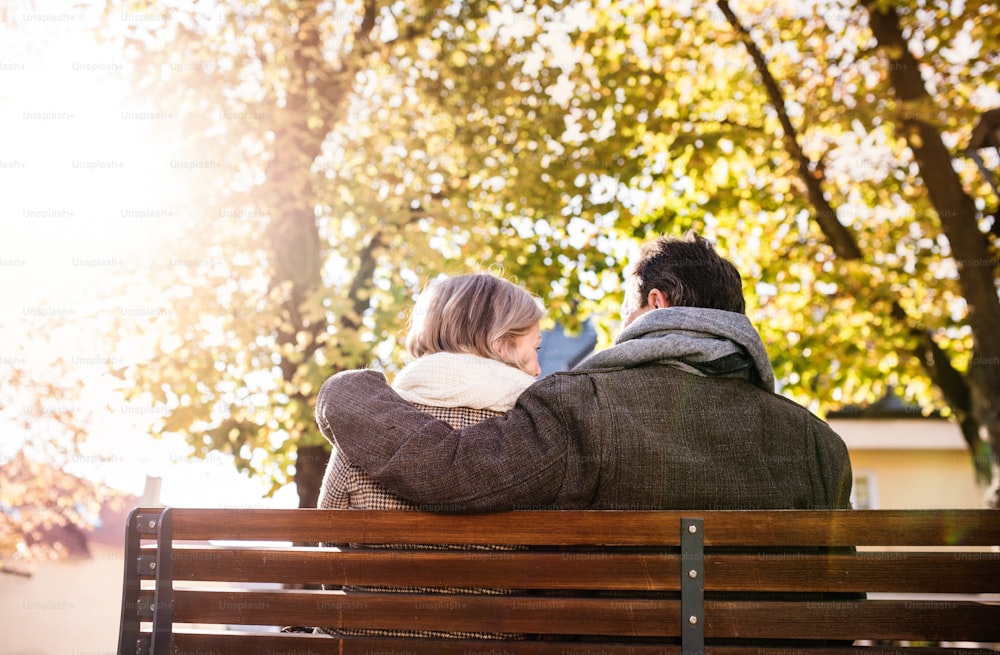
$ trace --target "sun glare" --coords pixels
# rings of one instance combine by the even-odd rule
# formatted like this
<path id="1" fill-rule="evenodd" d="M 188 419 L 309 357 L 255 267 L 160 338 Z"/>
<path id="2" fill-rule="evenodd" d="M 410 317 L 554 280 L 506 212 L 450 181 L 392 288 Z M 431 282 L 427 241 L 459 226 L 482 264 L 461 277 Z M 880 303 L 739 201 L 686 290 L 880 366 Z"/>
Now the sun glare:
<path id="1" fill-rule="evenodd" d="M 23 298 L 64 302 L 67 295 L 80 299 L 79 290 L 93 288 L 99 279 L 123 273 L 141 256 L 151 237 L 169 225 L 155 169 L 164 161 L 155 150 L 153 113 L 135 108 L 122 74 L 122 63 L 105 47 L 98 46 L 87 33 L 67 27 L 29 25 L 18 27 L 14 44 L 8 41 L 8 52 L 14 53 L 3 73 L 3 131 L 2 174 L 4 179 L 3 218 L 4 255 L 16 261 L 8 262 L 4 276 L 17 278 L 16 290 Z M 57 30 L 36 41 L 30 33 L 42 29 Z M 47 41 L 49 45 L 41 49 L 27 45 Z"/>
<path id="2" fill-rule="evenodd" d="M 106 329 L 115 319 L 128 321 L 155 305 L 159 293 L 142 274 L 150 262 L 169 262 L 163 244 L 182 239 L 183 182 L 196 178 L 172 174 L 168 146 L 180 122 L 131 92 L 120 53 L 113 44 L 98 44 L 78 5 L 53 3 L 50 8 L 19 12 L 0 29 L 4 50 L 0 63 L 0 285 L 0 371 L 21 366 L 37 378 L 56 375 L 51 363 L 59 358 L 73 368 L 66 379 L 82 383 L 81 413 L 95 416 L 88 442 L 67 468 L 141 494 L 146 474 L 163 478 L 163 501 L 177 505 L 260 502 L 261 485 L 238 475 L 227 457 L 191 461 L 181 440 L 154 441 L 147 435 L 150 422 L 161 416 L 115 397 L 108 369 L 124 364 L 130 350 L 143 346 L 129 343 L 123 335 L 109 340 Z M 0 433 L 16 429 L 9 411 L 24 411 L 23 406 L 0 408 Z M 0 460 L 25 439 L 31 434 L 0 438 Z"/>

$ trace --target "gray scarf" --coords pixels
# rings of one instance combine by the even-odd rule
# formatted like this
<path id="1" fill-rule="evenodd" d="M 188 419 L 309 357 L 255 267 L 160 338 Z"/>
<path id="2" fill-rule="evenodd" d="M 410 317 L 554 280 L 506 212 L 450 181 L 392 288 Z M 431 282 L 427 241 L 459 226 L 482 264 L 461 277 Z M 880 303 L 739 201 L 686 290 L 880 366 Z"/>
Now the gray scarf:
<path id="1" fill-rule="evenodd" d="M 630 367 L 654 362 L 670 365 L 694 374 L 708 376 L 741 377 L 768 391 L 774 391 L 774 375 L 764 346 L 757 332 L 744 314 L 720 310 L 688 307 L 670 307 L 650 311 L 642 315 L 618 335 L 611 348 L 592 354 L 576 366 L 574 370 Z"/>

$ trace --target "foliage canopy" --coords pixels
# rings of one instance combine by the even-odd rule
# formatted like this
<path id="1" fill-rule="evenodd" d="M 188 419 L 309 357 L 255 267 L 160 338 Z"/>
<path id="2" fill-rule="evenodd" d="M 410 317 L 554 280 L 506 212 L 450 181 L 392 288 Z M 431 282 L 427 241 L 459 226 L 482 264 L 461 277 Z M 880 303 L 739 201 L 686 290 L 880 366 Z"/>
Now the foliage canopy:
<path id="1" fill-rule="evenodd" d="M 544 296 L 553 314 L 568 322 L 595 313 L 610 336 L 621 264 L 637 240 L 693 228 L 710 235 L 744 272 L 754 320 L 770 346 L 784 392 L 822 412 L 848 403 L 871 402 L 893 388 L 927 408 L 968 416 L 981 412 L 960 401 L 941 370 L 962 379 L 977 356 L 994 380 L 996 346 L 970 323 L 969 294 L 982 294 L 983 279 L 996 306 L 995 249 L 989 238 L 996 198 L 962 149 L 980 113 L 998 103 L 997 10 L 988 2 L 847 5 L 835 2 L 728 5 L 644 2 L 621 4 L 547 3 L 268 4 L 262 13 L 238 4 L 220 5 L 216 23 L 163 6 L 164 25 L 127 36 L 140 79 L 186 116 L 203 119 L 192 147 L 204 150 L 208 133 L 229 165 L 212 181 L 220 215 L 246 213 L 259 220 L 233 237 L 230 226 L 216 222 L 219 239 L 205 239 L 226 264 L 214 275 L 178 283 L 197 298 L 175 314 L 184 356 L 139 376 L 137 388 L 157 390 L 158 400 L 176 407 L 162 429 L 210 435 L 195 449 L 229 448 L 249 466 L 258 451 L 290 476 L 286 446 L 311 441 L 310 397 L 320 381 L 334 370 L 368 364 L 373 349 L 386 366 L 410 296 L 434 274 L 496 264 Z M 943 201 L 927 191 L 928 157 L 921 149 L 922 129 L 938 134 L 964 197 Z M 207 349 L 204 317 L 249 304 L 255 314 L 227 322 L 228 337 Z M 918 65 L 917 91 L 905 89 L 907 61 L 903 47 Z M 978 303 L 987 331 L 997 312 Z M 961 274 L 971 267 L 987 273 L 974 284 Z M 982 259 L 969 261 L 972 251 L 963 241 L 978 241 Z M 213 418 L 223 397 L 231 416 Z M 981 438 L 982 418 L 967 436 Z M 928 365 L 928 346 L 941 361 Z M 226 120 L 245 112 L 255 120 Z"/>
<path id="2" fill-rule="evenodd" d="M 842 2 L 627 2 L 297 2 L 221 0 L 211 5 L 158 1 L 122 8 L 109 2 L 99 33 L 122 51 L 138 96 L 177 117 L 163 140 L 160 185 L 176 193 L 178 228 L 132 279 L 161 311 L 146 321 L 119 321 L 109 333 L 139 337 L 146 349 L 119 371 L 130 399 L 165 408 L 154 432 L 187 435 L 194 456 L 231 452 L 242 470 L 271 477 L 275 489 L 297 478 L 304 505 L 319 484 L 302 473 L 322 465 L 324 444 L 312 424 L 312 399 L 324 378 L 339 370 L 375 364 L 391 370 L 399 361 L 400 337 L 412 296 L 435 275 L 496 268 L 543 297 L 553 318 L 571 327 L 593 316 L 607 345 L 614 331 L 622 265 L 643 238 L 695 229 L 714 240 L 743 273 L 751 318 L 763 335 L 784 393 L 820 412 L 875 400 L 892 390 L 924 408 L 956 417 L 982 481 L 1000 480 L 1000 304 L 998 300 L 996 195 L 965 149 L 982 112 L 1000 105 L 1000 13 L 992 1 Z M 980 153 L 992 171 L 1000 169 L 996 150 Z"/>

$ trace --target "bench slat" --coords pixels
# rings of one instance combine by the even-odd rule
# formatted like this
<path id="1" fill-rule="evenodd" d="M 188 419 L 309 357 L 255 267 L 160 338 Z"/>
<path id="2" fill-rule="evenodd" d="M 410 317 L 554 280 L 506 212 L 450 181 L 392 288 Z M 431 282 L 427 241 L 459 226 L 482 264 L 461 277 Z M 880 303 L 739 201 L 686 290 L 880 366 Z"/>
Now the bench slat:
<path id="1" fill-rule="evenodd" d="M 878 634 L 885 640 L 937 641 L 950 639 L 956 634 L 963 634 L 968 641 L 994 642 L 1000 640 L 1000 625 L 997 606 L 982 603 L 947 600 L 860 600 L 847 601 L 793 603 L 780 601 L 773 603 L 726 601 L 706 602 L 705 637 L 771 638 L 781 635 L 820 639 L 865 639 L 864 635 Z"/>
<path id="2" fill-rule="evenodd" d="M 775 554 L 719 555 L 705 553 L 705 590 L 774 591 L 802 591 L 905 593 L 957 593 L 964 594 L 997 593 L 1000 579 L 1000 553 L 859 552 L 852 554 L 811 554 L 791 553 Z M 940 570 L 947 570 L 949 575 L 939 575 Z M 977 556 L 956 559 L 957 555 Z"/>
<path id="3" fill-rule="evenodd" d="M 178 633 L 178 655 L 195 654 L 209 648 L 212 655 L 276 655 L 282 653 L 292 653 L 304 655 L 666 655 L 670 653 L 680 655 L 680 648 L 660 645 L 592 643 L 557 641 L 527 641 L 515 642 L 478 641 L 472 642 L 442 639 L 389 639 L 367 638 L 336 639 L 312 638 L 308 635 L 296 635 L 297 639 L 288 639 L 291 635 L 255 637 L 241 640 L 230 635 L 215 639 L 201 635 L 188 635 Z M 761 655 L 748 652 L 743 655 Z"/>
<path id="4" fill-rule="evenodd" d="M 516 641 L 384 638 L 356 637 L 345 639 L 299 634 L 253 634 L 245 637 L 231 633 L 212 633 L 179 631 L 175 637 L 176 655 L 192 655 L 209 652 L 213 655 L 279 655 L 283 653 L 304 655 L 575 655 L 680 655 L 680 646 L 656 644 L 635 644 L 625 645 L 602 642 L 556 641 Z M 747 651 L 738 655 L 762 655 L 757 651 Z M 890 653 L 873 653 L 870 655 L 893 655 Z"/>
<path id="5" fill-rule="evenodd" d="M 624 589 L 658 591 L 679 591 L 677 575 L 681 559 L 679 554 L 621 554 L 611 558 L 599 553 L 477 552 L 474 559 L 468 551 L 429 551 L 371 550 L 334 553 L 327 549 L 297 549 L 266 550 L 185 548 L 174 550 L 174 579 L 194 581 L 269 582 L 360 586 L 396 585 L 403 579 L 410 586 L 443 587 L 482 587 L 528 589 Z M 220 569 L 219 561 L 226 561 L 225 569 Z M 490 561 L 490 568 L 483 567 L 483 561 Z"/>
<path id="6" fill-rule="evenodd" d="M 340 627 L 428 630 L 667 637 L 679 637 L 679 601 L 654 599 L 615 599 L 521 596 L 490 597 L 461 595 L 389 594 L 331 594 L 326 592 L 278 590 L 259 592 L 176 592 L 175 620 L 179 622 L 261 625 L 278 625 L 299 622 L 333 628 Z M 705 602 L 705 638 L 808 639 L 856 640 L 877 631 L 884 639 L 941 640 L 960 632 L 969 640 L 1000 641 L 1000 625 L 997 607 L 982 603 L 948 600 L 767 601 L 747 600 Z"/>
<path id="7" fill-rule="evenodd" d="M 174 538 L 184 540 L 268 540 L 281 533 L 288 541 L 303 542 L 352 543 L 366 541 L 370 543 L 491 544 L 483 535 L 502 534 L 506 545 L 578 545 L 679 546 L 677 528 L 682 517 L 697 518 L 707 515 L 705 511 L 586 511 L 564 512 L 555 525 L 546 511 L 466 515 L 430 514 L 405 511 L 328 511 L 312 509 L 242 510 L 239 521 L 233 521 L 229 509 L 185 509 L 174 514 Z M 705 546 L 928 546 L 944 544 L 992 546 L 1000 543 L 1000 521 L 989 523 L 980 520 L 979 510 L 853 510 L 831 511 L 795 510 L 758 510 L 711 511 L 712 520 L 705 533 Z"/>
<path id="8" fill-rule="evenodd" d="M 466 551 L 369 550 L 337 552 L 333 549 L 264 548 L 260 549 L 187 547 L 174 549 L 174 575 L 176 580 L 373 586 L 397 584 L 403 578 L 411 586 L 478 587 L 529 589 L 577 589 L 679 591 L 680 554 L 628 553 L 539 552 L 498 551 L 471 555 Z M 875 592 L 976 593 L 996 592 L 1000 573 L 1000 553 L 863 552 L 852 554 L 783 553 L 745 554 L 705 554 L 706 590 Z M 943 567 L 949 568 L 947 577 L 934 574 Z M 482 567 L 483 561 L 490 561 L 490 568 Z"/>
<path id="9" fill-rule="evenodd" d="M 512 655 L 684 655 L 679 644 L 617 644 L 608 642 L 552 641 L 470 641 L 447 639 L 365 638 L 338 639 L 302 634 L 213 632 L 180 630 L 176 633 L 174 654 L 179 655 L 192 655 L 209 652 L 213 655 L 276 655 L 282 653 L 326 655 L 497 655 L 508 653 Z M 794 646 L 763 649 L 759 646 L 719 646 L 707 645 L 704 655 L 782 655 L 808 653 L 812 655 L 900 655 L 899 646 L 823 647 L 804 649 Z M 949 647 L 908 647 L 905 651 L 911 655 L 956 655 L 956 649 Z M 979 655 L 984 655 L 993 651 L 978 649 Z"/>
<path id="10" fill-rule="evenodd" d="M 178 622 L 260 625 L 280 625 L 296 622 L 332 628 L 344 627 L 386 629 L 562 634 L 624 634 L 636 636 L 679 636 L 679 601 L 625 599 L 609 604 L 606 599 L 586 598 L 404 594 L 334 594 L 318 591 L 275 590 L 254 593 L 242 591 L 198 592 L 176 591 L 174 620 Z"/>

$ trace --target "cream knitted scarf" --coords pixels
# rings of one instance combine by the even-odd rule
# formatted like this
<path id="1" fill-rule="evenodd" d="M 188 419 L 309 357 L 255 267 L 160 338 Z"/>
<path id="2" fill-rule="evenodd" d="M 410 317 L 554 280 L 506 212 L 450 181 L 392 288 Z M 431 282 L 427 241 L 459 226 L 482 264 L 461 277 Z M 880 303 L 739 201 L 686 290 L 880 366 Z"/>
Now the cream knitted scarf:
<path id="1" fill-rule="evenodd" d="M 534 382 L 535 378 L 527 373 L 498 361 L 474 355 L 442 352 L 421 357 L 406 365 L 395 377 L 392 387 L 404 399 L 412 403 L 443 407 L 464 407 L 502 412 L 512 408 L 521 392 Z"/>

